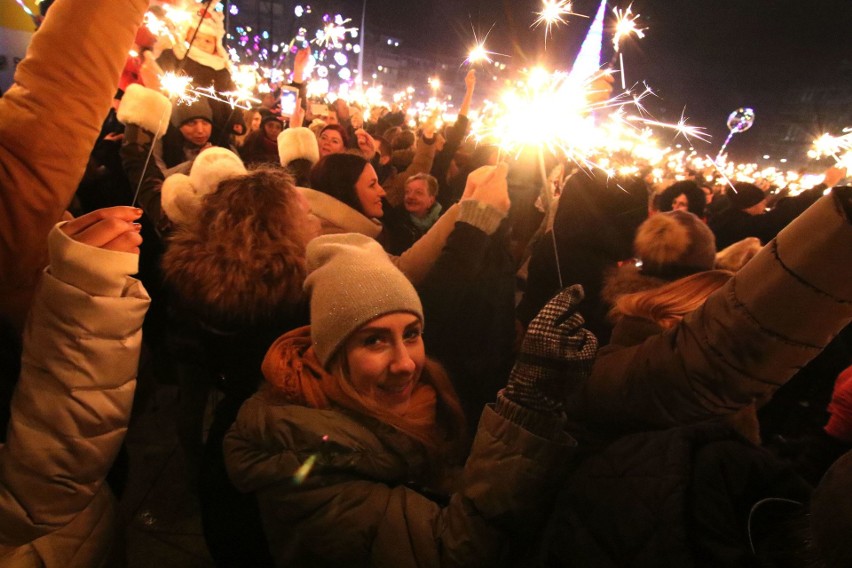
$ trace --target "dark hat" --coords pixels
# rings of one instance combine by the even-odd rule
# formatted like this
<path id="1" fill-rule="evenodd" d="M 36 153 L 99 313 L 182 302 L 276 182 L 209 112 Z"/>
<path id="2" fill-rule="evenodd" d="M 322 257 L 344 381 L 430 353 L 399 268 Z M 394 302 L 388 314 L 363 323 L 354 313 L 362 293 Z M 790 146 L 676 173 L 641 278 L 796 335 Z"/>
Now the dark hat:
<path id="1" fill-rule="evenodd" d="M 653 215 L 638 228 L 634 242 L 635 255 L 642 261 L 642 274 L 667 280 L 675 280 L 699 272 L 714 269 L 716 251 L 714 235 L 703 221 L 690 212 L 678 210 Z"/>
<path id="2" fill-rule="evenodd" d="M 736 209 L 742 210 L 747 209 L 757 204 L 767 198 L 762 190 L 753 184 L 745 182 L 737 182 L 731 187 L 726 188 L 726 196 L 729 200 L 732 206 Z"/>
<path id="3" fill-rule="evenodd" d="M 212 111 L 210 106 L 204 98 L 200 98 L 188 105 L 179 103 L 174 106 L 171 116 L 171 121 L 172 125 L 178 128 L 191 120 L 199 118 L 203 119 L 212 124 Z"/>
<path id="4" fill-rule="evenodd" d="M 278 114 L 272 112 L 267 109 L 260 109 L 261 121 L 261 128 L 267 123 L 273 121 L 277 121 L 281 124 L 281 116 Z"/>

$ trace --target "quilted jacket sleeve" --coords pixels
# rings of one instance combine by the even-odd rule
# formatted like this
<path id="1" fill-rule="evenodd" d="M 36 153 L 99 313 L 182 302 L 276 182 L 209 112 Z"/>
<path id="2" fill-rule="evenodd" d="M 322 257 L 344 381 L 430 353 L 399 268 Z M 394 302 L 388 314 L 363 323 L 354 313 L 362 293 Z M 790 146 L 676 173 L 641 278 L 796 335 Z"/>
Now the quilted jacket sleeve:
<path id="1" fill-rule="evenodd" d="M 137 270 L 137 255 L 104 250 L 77 243 L 55 228 L 50 234 L 51 266 L 46 270 L 25 331 L 21 376 L 13 398 L 7 443 L 0 447 L 0 545 L 19 546 L 65 526 L 86 508 L 97 493 L 125 435 L 133 397 L 141 340 L 141 325 L 150 299 L 139 281 L 128 277 Z"/>
<path id="2" fill-rule="evenodd" d="M 831 195 L 822 198 L 788 226 L 722 288 L 709 297 L 703 306 L 686 317 L 679 325 L 636 346 L 613 350 L 599 356 L 576 411 L 583 419 L 613 423 L 626 422 L 663 427 L 699 421 L 719 415 L 730 414 L 757 399 L 767 397 L 824 348 L 852 319 L 852 224 L 842 204 L 851 197 L 836 189 Z"/>
<path id="3" fill-rule="evenodd" d="M 40 272 L 47 264 L 47 235 L 53 225 L 60 220 L 79 183 L 103 121 L 107 114 L 136 31 L 148 6 L 148 0 L 64 0 L 54 5 L 41 28 L 33 37 L 25 59 L 18 65 L 13 84 L 0 100 L 0 316 L 21 328 Z M 73 48 L 69 54 L 69 38 L 74 38 Z"/>

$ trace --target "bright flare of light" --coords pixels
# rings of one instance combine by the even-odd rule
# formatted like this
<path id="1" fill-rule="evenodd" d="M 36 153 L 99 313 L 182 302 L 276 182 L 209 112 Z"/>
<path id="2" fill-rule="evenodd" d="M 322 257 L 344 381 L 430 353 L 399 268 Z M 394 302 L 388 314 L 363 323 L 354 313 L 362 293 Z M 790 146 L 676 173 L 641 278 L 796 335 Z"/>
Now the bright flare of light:
<path id="1" fill-rule="evenodd" d="M 494 26 L 492 24 L 492 27 L 481 41 L 479 39 L 475 31 L 473 32 L 474 38 L 474 46 L 469 50 L 468 55 L 464 62 L 470 65 L 480 62 L 492 63 L 491 55 L 503 55 L 486 49 L 485 44 L 490 33 Z"/>
<path id="2" fill-rule="evenodd" d="M 539 16 L 530 27 L 537 27 L 543 23 L 545 26 L 545 42 L 553 26 L 566 23 L 565 17 L 573 15 L 579 15 L 572 12 L 572 4 L 570 0 L 543 0 L 542 10 L 535 13 Z"/>
<path id="3" fill-rule="evenodd" d="M 342 47 L 347 33 L 352 37 L 357 37 L 358 28 L 354 27 L 348 27 L 344 26 L 352 20 L 349 18 L 343 19 L 338 13 L 332 21 L 327 22 L 322 30 L 316 30 L 315 38 L 312 42 L 321 47 L 339 49 Z"/>
<path id="4" fill-rule="evenodd" d="M 192 92 L 192 77 L 185 75 L 178 75 L 173 72 L 166 72 L 160 78 L 161 88 L 168 94 L 169 98 L 176 100 L 178 104 L 190 104 L 198 100 L 198 96 Z"/>
<path id="5" fill-rule="evenodd" d="M 814 159 L 818 159 L 826 157 L 833 157 L 837 163 L 841 161 L 840 154 L 847 153 L 852 149 L 852 133 L 848 133 L 840 136 L 835 136 L 825 133 L 813 141 L 812 147 L 808 152 L 808 157 Z"/>
<path id="6" fill-rule="evenodd" d="M 640 38 L 644 38 L 644 30 L 647 28 L 639 28 L 637 25 L 638 14 L 632 14 L 632 3 L 627 9 L 622 11 L 617 8 L 613 10 L 616 16 L 615 32 L 613 38 L 614 49 L 617 53 L 620 48 L 620 44 L 622 40 L 632 34 Z"/>
<path id="7" fill-rule="evenodd" d="M 473 64 L 482 61 L 490 62 L 493 60 L 489 57 L 490 52 L 486 50 L 484 44 L 476 44 L 470 51 L 466 60 L 469 64 Z"/>
<path id="8" fill-rule="evenodd" d="M 227 103 L 233 108 L 235 107 L 247 110 L 251 108 L 251 103 L 260 103 L 258 99 L 253 98 L 251 90 L 238 90 L 220 93 L 209 87 L 196 88 L 192 86 L 192 77 L 185 75 L 178 75 L 172 72 L 166 72 L 160 77 L 161 87 L 178 104 L 191 104 L 202 97 Z"/>

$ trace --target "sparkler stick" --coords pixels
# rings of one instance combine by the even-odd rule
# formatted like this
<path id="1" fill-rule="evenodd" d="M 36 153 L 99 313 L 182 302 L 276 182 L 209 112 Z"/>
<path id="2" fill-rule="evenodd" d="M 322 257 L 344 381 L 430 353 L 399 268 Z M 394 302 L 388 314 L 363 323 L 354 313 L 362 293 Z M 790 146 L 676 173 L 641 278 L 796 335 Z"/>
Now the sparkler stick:
<path id="1" fill-rule="evenodd" d="M 22 9 L 33 21 L 36 26 L 40 25 L 39 24 L 39 16 L 34 13 L 24 4 L 23 0 L 15 0 L 16 2 Z"/>
<path id="2" fill-rule="evenodd" d="M 144 163 L 138 184 L 131 204 L 131 208 L 136 206 L 141 186 L 146 177 L 145 173 L 146 173 L 153 153 L 156 141 L 161 131 L 163 122 L 167 119 L 166 114 L 171 110 L 167 106 L 162 114 L 158 123 L 157 131 L 155 133 Z"/>
<path id="3" fill-rule="evenodd" d="M 626 76 L 622 54 L 620 50 L 620 46 L 623 39 L 633 34 L 640 38 L 644 38 L 644 32 L 646 28 L 640 28 L 636 25 L 640 14 L 632 14 L 632 4 L 622 11 L 617 8 L 613 10 L 616 16 L 615 32 L 613 36 L 613 43 L 615 52 L 609 64 L 614 65 L 616 56 L 619 58 L 622 89 L 626 89 Z"/>

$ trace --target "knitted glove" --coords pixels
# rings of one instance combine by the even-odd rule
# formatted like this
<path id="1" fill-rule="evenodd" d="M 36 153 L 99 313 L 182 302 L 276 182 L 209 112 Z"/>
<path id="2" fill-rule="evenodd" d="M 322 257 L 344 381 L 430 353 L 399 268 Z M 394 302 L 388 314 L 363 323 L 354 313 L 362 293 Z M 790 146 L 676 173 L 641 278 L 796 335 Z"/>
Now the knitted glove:
<path id="1" fill-rule="evenodd" d="M 575 285 L 564 290 L 549 301 L 529 325 L 517 359 L 506 388 L 502 392 L 503 396 L 520 406 L 543 413 L 562 413 L 568 396 L 581 385 L 590 373 L 597 352 L 597 339 L 591 332 L 583 328 L 584 318 L 575 310 L 584 297 L 582 287 Z"/>

